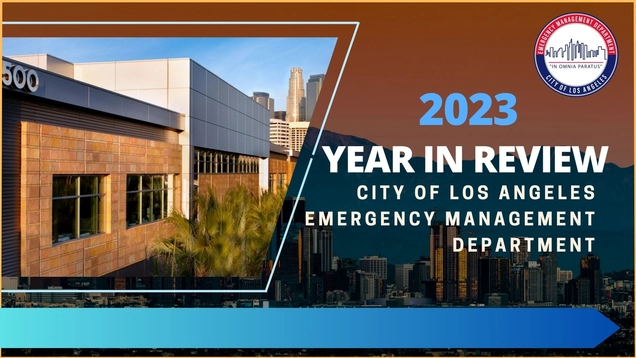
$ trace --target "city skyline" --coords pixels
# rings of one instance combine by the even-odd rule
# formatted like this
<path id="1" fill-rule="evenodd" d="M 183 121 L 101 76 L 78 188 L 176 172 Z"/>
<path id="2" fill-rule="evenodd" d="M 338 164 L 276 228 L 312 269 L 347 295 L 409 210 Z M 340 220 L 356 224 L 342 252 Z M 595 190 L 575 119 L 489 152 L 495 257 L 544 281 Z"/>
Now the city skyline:
<path id="1" fill-rule="evenodd" d="M 226 80 L 244 94 L 251 97 L 254 92 L 267 92 L 275 101 L 275 111 L 286 111 L 285 99 L 287 95 L 289 70 L 294 67 L 299 67 L 309 74 L 326 74 L 336 42 L 336 38 L 3 38 L 2 51 L 4 56 L 10 56 L 32 54 L 48 54 L 73 63 L 127 61 L 146 59 L 189 58 Z"/>

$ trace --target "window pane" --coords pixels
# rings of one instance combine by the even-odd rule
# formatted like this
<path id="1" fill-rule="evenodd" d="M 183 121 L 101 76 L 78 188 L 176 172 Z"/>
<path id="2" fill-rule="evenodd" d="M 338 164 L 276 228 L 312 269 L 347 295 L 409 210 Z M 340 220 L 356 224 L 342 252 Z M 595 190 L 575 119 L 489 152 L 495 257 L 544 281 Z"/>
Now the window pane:
<path id="1" fill-rule="evenodd" d="M 169 190 L 165 190 L 164 189 L 163 194 L 162 210 L 161 214 L 164 218 L 168 216 L 168 209 L 169 211 L 168 204 L 168 194 Z M 166 182 L 166 186 L 167 188 L 167 184 Z"/>
<path id="2" fill-rule="evenodd" d="M 139 211 L 139 199 L 140 193 L 134 193 L 126 195 L 127 200 L 126 207 L 126 220 L 127 226 L 132 226 L 140 224 Z"/>
<path id="3" fill-rule="evenodd" d="M 80 219 L 80 227 L 79 236 L 81 237 L 99 233 L 100 231 L 100 215 L 99 210 L 102 197 L 98 196 L 94 196 L 92 197 L 84 197 L 80 198 Z"/>
<path id="4" fill-rule="evenodd" d="M 142 202 L 141 206 L 142 212 L 142 223 L 147 223 L 153 220 L 152 215 L 153 214 L 151 209 L 152 207 L 152 192 L 143 192 L 142 195 Z"/>
<path id="5" fill-rule="evenodd" d="M 162 218 L 162 206 L 161 208 L 163 194 L 164 190 L 157 190 L 152 193 L 152 209 L 152 214 L 151 221 L 153 220 L 157 220 Z"/>
<path id="6" fill-rule="evenodd" d="M 76 179 L 78 177 L 71 176 L 53 176 L 53 197 L 77 196 Z"/>
<path id="7" fill-rule="evenodd" d="M 139 190 L 139 176 L 137 175 L 128 175 L 127 178 L 127 191 L 135 191 Z"/>
<path id="8" fill-rule="evenodd" d="M 163 176 L 153 176 L 153 186 L 151 187 L 155 190 L 164 188 L 163 187 L 162 185 L 163 181 Z"/>
<path id="9" fill-rule="evenodd" d="M 152 187 L 151 176 L 147 175 L 142 175 L 142 190 L 148 190 L 152 189 Z"/>
<path id="10" fill-rule="evenodd" d="M 59 200 L 53 200 L 52 216 L 53 218 L 53 243 L 63 242 L 71 239 L 76 238 L 76 219 L 75 215 L 76 199 L 61 199 Z"/>
<path id="11" fill-rule="evenodd" d="M 96 176 L 83 176 L 79 178 L 80 182 L 80 195 L 100 194 L 99 178 L 100 178 Z"/>

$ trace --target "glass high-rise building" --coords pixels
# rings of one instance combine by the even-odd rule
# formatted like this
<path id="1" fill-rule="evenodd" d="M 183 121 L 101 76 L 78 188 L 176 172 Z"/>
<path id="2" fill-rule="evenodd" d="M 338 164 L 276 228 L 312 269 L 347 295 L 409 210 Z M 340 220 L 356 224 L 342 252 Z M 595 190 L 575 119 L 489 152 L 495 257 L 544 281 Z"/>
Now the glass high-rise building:
<path id="1" fill-rule="evenodd" d="M 495 293 L 500 294 L 509 294 L 510 288 L 510 272 L 509 259 L 507 258 L 488 256 L 490 257 L 483 257 L 479 259 L 479 277 L 478 281 L 479 289 L 479 296 L 480 300 L 484 300 L 486 295 Z"/>
<path id="2" fill-rule="evenodd" d="M 554 305 L 558 304 L 557 291 L 557 262 L 556 253 L 550 252 L 552 253 L 546 253 L 539 257 L 539 262 L 542 269 L 543 275 L 543 302 L 550 302 Z"/>
<path id="3" fill-rule="evenodd" d="M 601 303 L 601 301 L 603 294 L 603 288 L 600 258 L 591 254 L 590 254 L 580 260 L 580 277 L 588 279 L 590 283 L 589 287 L 590 295 L 589 302 L 593 304 Z"/>
<path id="4" fill-rule="evenodd" d="M 359 260 L 360 266 L 360 270 L 366 272 L 371 272 L 376 274 L 378 278 L 385 280 L 387 279 L 387 259 L 383 257 L 375 256 L 365 256 Z"/>
<path id="5" fill-rule="evenodd" d="M 312 117 L 317 101 L 320 92 L 324 81 L 325 75 L 323 74 L 316 75 L 311 75 L 307 83 L 306 117 L 309 122 L 312 118 Z"/>
<path id="6" fill-rule="evenodd" d="M 431 278 L 435 283 L 436 301 L 453 301 L 457 299 L 458 292 L 459 270 L 459 254 L 453 251 L 453 239 L 460 236 L 460 226 L 447 226 L 440 222 L 434 222 L 430 228 L 430 245 L 431 267 Z M 465 256 L 464 266 L 469 265 Z"/>

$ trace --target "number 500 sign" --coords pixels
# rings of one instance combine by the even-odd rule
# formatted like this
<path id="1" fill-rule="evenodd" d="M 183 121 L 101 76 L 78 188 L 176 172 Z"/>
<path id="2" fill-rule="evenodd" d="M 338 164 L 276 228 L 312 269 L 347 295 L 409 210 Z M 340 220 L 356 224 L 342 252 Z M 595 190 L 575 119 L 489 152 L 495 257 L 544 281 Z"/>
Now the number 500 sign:
<path id="1" fill-rule="evenodd" d="M 3 60 L 2 80 L 3 84 L 21 90 L 25 90 L 29 92 L 35 92 L 39 86 L 39 78 L 36 71 L 29 69 L 25 69 L 19 65 L 14 65 Z"/>

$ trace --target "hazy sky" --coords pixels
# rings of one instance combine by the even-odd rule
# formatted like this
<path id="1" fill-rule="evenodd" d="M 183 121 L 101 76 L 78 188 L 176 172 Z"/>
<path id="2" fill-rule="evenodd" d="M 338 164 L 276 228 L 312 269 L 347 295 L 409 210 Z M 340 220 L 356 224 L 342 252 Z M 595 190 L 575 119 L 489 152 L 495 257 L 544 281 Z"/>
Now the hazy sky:
<path id="1" fill-rule="evenodd" d="M 90 62 L 173 58 L 190 58 L 217 75 L 250 97 L 254 91 L 268 92 L 275 100 L 275 110 L 285 110 L 289 76 L 291 67 L 299 67 L 303 69 L 303 76 L 306 83 L 309 75 L 326 73 L 336 42 L 336 38 L 2 38 L 2 56 L 46 53 L 74 63 Z"/>

